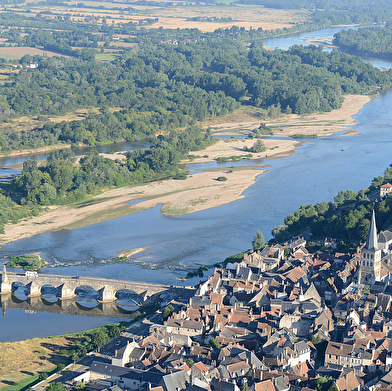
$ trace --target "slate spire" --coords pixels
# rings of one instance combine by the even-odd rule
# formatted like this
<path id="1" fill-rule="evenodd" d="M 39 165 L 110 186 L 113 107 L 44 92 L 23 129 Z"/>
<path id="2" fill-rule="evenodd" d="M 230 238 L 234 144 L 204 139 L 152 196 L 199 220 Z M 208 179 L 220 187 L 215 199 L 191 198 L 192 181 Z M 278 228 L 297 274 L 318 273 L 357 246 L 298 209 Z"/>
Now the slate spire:
<path id="1" fill-rule="evenodd" d="M 368 250 L 378 250 L 378 247 L 377 230 L 376 226 L 375 213 L 373 209 L 372 219 L 367 239 L 365 248 Z"/>

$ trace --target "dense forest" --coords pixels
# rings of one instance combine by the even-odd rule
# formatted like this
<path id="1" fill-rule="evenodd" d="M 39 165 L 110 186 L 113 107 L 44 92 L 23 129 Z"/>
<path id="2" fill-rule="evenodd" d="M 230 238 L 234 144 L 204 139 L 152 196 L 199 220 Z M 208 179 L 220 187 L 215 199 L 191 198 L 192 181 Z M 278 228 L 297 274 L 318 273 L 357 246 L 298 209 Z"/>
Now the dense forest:
<path id="1" fill-rule="evenodd" d="M 333 43 L 341 48 L 351 52 L 364 54 L 387 55 L 392 55 L 392 23 L 387 23 L 385 27 L 372 27 L 360 28 L 357 30 L 350 29 L 341 31 L 334 36 Z"/>
<path id="2" fill-rule="evenodd" d="M 385 170 L 384 175 L 374 178 L 370 186 L 356 193 L 350 190 L 344 191 L 340 191 L 334 198 L 334 202 L 321 202 L 314 205 L 303 205 L 293 214 L 287 216 L 284 221 L 284 224 L 274 228 L 272 232 L 275 241 L 284 241 L 292 237 L 303 233 L 309 230 L 315 239 L 323 239 L 327 237 L 337 238 L 345 242 L 348 248 L 365 240 L 369 229 L 371 216 L 373 209 L 375 209 L 377 218 L 378 229 L 382 230 L 386 229 L 392 225 L 392 197 L 388 197 L 380 202 L 371 202 L 378 193 L 379 186 L 392 181 L 392 165 Z"/>
<path id="3" fill-rule="evenodd" d="M 302 114 L 320 111 L 329 111 L 341 106 L 344 94 L 360 94 L 373 92 L 380 87 L 386 87 L 391 84 L 392 72 L 383 72 L 353 56 L 335 51 L 328 53 L 315 46 L 294 46 L 288 51 L 266 51 L 256 43 L 249 50 L 235 40 L 222 38 L 218 41 L 198 42 L 185 45 L 147 45 L 137 52 L 126 53 L 121 59 L 108 63 L 52 57 L 22 58 L 22 62 L 37 61 L 39 69 L 24 69 L 10 76 L 0 88 L 0 118 L 4 123 L 0 136 L 0 150 L 33 148 L 62 143 L 93 145 L 106 142 L 152 138 L 157 133 L 188 126 L 195 121 L 202 121 L 209 116 L 218 116 L 230 113 L 247 99 L 247 104 L 264 107 L 275 107 L 279 111 Z M 26 115 L 34 115 L 40 118 L 68 113 L 81 108 L 92 108 L 101 107 L 100 113 L 91 113 L 85 120 L 46 124 L 42 127 L 16 133 L 7 124 L 10 118 Z M 111 112 L 108 107 L 117 107 L 117 111 Z"/>

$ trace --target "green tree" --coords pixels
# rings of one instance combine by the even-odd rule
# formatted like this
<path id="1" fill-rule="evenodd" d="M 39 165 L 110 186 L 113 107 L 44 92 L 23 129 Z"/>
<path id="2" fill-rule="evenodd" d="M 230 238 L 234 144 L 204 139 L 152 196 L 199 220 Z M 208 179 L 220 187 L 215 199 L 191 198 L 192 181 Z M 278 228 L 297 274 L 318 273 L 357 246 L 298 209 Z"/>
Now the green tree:
<path id="1" fill-rule="evenodd" d="M 263 248 L 265 244 L 265 240 L 263 235 L 261 231 L 257 230 L 257 231 L 252 241 L 252 245 L 254 250 L 259 250 Z"/>
<path id="2" fill-rule="evenodd" d="M 39 380 L 45 380 L 49 377 L 48 376 L 47 372 L 42 372 L 40 373 L 39 374 Z"/>
<path id="3" fill-rule="evenodd" d="M 187 360 L 185 361 L 189 368 L 191 368 L 194 364 L 194 360 L 191 358 L 187 358 L 189 359 L 185 359 Z"/>
<path id="4" fill-rule="evenodd" d="M 256 153 L 264 152 L 266 149 L 266 148 L 262 140 L 257 140 L 250 149 L 251 152 Z"/>
<path id="5" fill-rule="evenodd" d="M 46 390 L 44 391 L 64 391 L 66 390 L 62 383 L 58 382 L 53 382 L 55 383 L 52 383 L 44 389 Z"/>
<path id="6" fill-rule="evenodd" d="M 332 377 L 327 377 L 319 376 L 315 381 L 317 391 L 328 391 L 333 383 L 333 381 Z"/>
<path id="7" fill-rule="evenodd" d="M 249 387 L 247 382 L 246 380 L 240 388 L 240 391 L 249 391 Z"/>
<path id="8" fill-rule="evenodd" d="M 213 337 L 212 337 L 209 342 L 210 346 L 216 349 L 219 349 L 221 347 L 218 341 Z"/>
<path id="9" fill-rule="evenodd" d="M 370 288 L 371 289 L 369 285 L 364 285 L 361 289 L 361 293 L 363 296 L 367 296 L 370 292 Z"/>
<path id="10" fill-rule="evenodd" d="M 163 320 L 167 320 L 171 315 L 174 311 L 174 307 L 171 305 L 167 305 L 169 306 L 166 306 L 162 312 L 162 318 Z"/>
<path id="11" fill-rule="evenodd" d="M 97 330 L 92 337 L 92 342 L 94 346 L 99 347 L 106 344 L 110 341 L 110 338 L 107 333 L 102 330 Z"/>

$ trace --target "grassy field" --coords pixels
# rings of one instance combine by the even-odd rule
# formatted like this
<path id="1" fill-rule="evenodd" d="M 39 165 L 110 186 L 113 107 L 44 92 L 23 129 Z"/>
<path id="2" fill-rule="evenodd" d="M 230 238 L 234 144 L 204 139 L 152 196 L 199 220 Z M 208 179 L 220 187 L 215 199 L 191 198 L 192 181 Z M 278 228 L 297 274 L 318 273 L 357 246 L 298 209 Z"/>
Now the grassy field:
<path id="1" fill-rule="evenodd" d="M 115 53 L 100 53 L 95 56 L 96 60 L 101 61 L 112 61 L 119 57 L 119 55 Z"/>
<path id="2" fill-rule="evenodd" d="M 20 389 L 24 385 L 28 385 L 32 381 L 38 377 L 38 373 L 43 372 L 52 371 L 59 363 L 68 363 L 68 358 L 61 353 L 70 347 L 75 341 L 76 337 L 53 337 L 51 338 L 37 338 L 29 340 L 6 343 L 0 343 L 0 348 L 1 352 L 0 359 L 0 390 L 4 391 Z M 19 383 L 19 387 L 15 386 Z"/>

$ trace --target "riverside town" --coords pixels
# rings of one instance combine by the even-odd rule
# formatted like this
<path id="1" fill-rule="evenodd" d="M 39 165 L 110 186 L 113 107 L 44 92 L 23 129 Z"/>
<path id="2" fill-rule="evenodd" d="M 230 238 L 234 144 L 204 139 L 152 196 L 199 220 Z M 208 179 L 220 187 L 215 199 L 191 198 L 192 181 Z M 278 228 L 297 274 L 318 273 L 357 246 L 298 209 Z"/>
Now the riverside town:
<path id="1" fill-rule="evenodd" d="M 392 0 L 0 0 L 0 391 L 383 391 L 392 389 Z"/>

